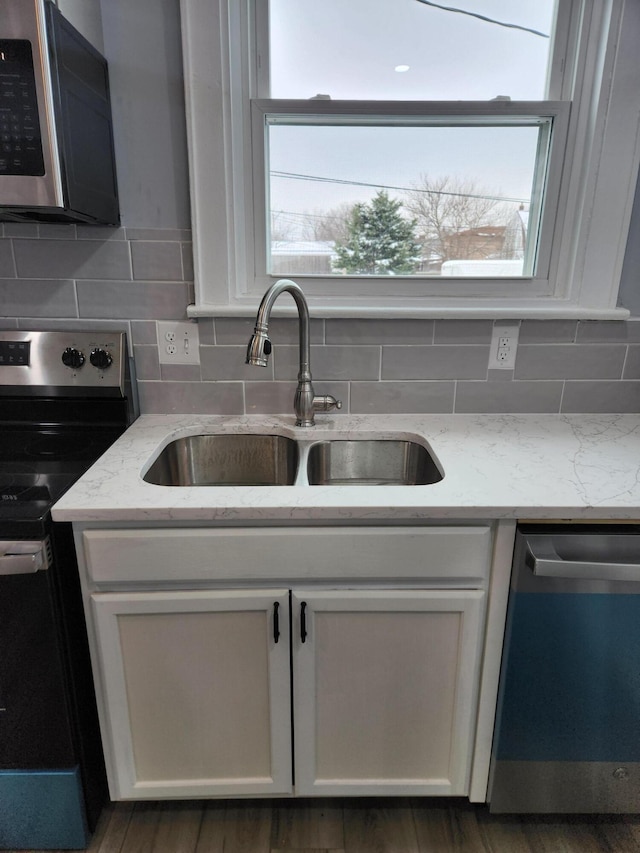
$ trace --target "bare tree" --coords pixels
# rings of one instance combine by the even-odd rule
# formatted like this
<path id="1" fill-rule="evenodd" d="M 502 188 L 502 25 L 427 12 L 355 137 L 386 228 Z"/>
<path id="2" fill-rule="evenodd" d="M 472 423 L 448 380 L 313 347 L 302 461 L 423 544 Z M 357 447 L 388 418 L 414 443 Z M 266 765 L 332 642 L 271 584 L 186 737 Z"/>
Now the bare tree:
<path id="1" fill-rule="evenodd" d="M 317 210 L 312 213 L 307 213 L 304 225 L 304 234 L 307 239 L 324 241 L 343 242 L 347 239 L 354 205 L 348 202 L 344 202 L 327 211 Z"/>
<path id="2" fill-rule="evenodd" d="M 289 241 L 295 238 L 289 216 L 280 211 L 272 211 L 271 215 L 270 236 L 272 241 Z"/>
<path id="3" fill-rule="evenodd" d="M 481 259 L 500 255 L 504 238 L 504 231 L 511 212 L 508 205 L 498 200 L 496 192 L 489 192 L 472 181 L 450 176 L 433 178 L 423 174 L 406 196 L 404 203 L 405 208 L 417 221 L 416 231 L 423 246 L 423 256 L 438 264 L 451 259 Z"/>

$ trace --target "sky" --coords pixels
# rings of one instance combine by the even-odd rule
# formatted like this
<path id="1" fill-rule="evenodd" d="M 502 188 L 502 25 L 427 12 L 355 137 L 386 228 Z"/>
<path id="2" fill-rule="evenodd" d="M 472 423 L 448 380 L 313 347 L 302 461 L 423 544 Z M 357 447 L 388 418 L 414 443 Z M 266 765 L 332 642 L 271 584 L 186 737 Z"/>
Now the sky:
<path id="1" fill-rule="evenodd" d="M 497 96 L 509 96 L 513 100 L 543 99 L 550 38 L 457 12 L 447 11 L 417 0 L 271 0 L 270 65 L 271 97 L 307 99 L 321 93 L 334 99 L 407 100 L 489 100 Z M 306 128 L 276 126 L 270 132 L 271 170 L 275 171 L 392 186 L 411 186 L 422 175 L 453 175 L 476 182 L 483 190 L 514 198 L 529 197 L 537 136 L 535 128 L 519 128 L 498 133 L 488 128 L 426 129 Z M 293 214 L 292 221 L 304 211 L 323 211 L 341 203 L 369 200 L 377 189 L 326 182 L 273 177 L 271 188 L 272 208 Z M 549 34 L 555 0 L 438 0 L 438 4 L 483 15 L 501 22 Z M 404 71 L 396 71 L 396 66 L 410 66 Z"/>

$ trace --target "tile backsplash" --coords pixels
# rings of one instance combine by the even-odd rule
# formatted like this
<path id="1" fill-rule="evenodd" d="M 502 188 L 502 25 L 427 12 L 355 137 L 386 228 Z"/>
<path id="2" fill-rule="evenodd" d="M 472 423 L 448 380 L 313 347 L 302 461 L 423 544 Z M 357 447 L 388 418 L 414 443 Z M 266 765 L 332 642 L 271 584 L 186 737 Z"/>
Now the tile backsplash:
<path id="1" fill-rule="evenodd" d="M 0 286 L 3 328 L 125 328 L 132 342 L 143 412 L 266 413 L 291 412 L 298 358 L 296 319 L 273 318 L 270 329 L 274 351 L 267 369 L 248 367 L 243 361 L 254 318 L 200 319 L 200 366 L 159 365 L 155 320 L 183 320 L 193 296 L 190 232 L 186 230 L 23 224 L 3 224 L 0 233 Z M 316 393 L 331 393 L 342 400 L 344 413 L 447 412 L 529 413 L 640 412 L 640 318 L 621 322 L 553 320 L 521 321 L 515 370 L 487 370 L 493 324 L 492 320 L 311 320 L 311 363 Z"/>

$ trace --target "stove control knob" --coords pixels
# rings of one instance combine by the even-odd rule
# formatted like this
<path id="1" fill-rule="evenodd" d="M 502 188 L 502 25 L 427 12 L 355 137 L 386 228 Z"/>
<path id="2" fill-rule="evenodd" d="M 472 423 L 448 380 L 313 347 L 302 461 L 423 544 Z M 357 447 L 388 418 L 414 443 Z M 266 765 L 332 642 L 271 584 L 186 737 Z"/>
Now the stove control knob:
<path id="1" fill-rule="evenodd" d="M 81 368 L 85 361 L 85 356 L 81 351 L 73 347 L 67 347 L 62 354 L 62 361 L 65 366 L 75 369 Z"/>
<path id="2" fill-rule="evenodd" d="M 90 363 L 95 367 L 101 370 L 107 369 L 112 363 L 113 359 L 110 353 L 106 350 L 100 348 L 92 349 L 90 356 Z"/>

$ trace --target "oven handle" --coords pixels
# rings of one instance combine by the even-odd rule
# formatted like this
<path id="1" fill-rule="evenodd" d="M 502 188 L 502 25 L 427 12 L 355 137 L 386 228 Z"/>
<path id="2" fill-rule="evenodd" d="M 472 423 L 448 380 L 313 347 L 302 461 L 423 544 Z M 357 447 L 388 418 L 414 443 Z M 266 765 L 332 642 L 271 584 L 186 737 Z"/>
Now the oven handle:
<path id="1" fill-rule="evenodd" d="M 33 573 L 50 568 L 52 560 L 50 541 L 47 537 L 45 540 L 30 540 L 0 541 L 0 576 L 6 576 Z"/>
<path id="2" fill-rule="evenodd" d="M 557 553 L 552 536 L 540 535 L 529 535 L 526 542 L 526 563 L 532 571 L 534 575 L 544 577 L 568 578 L 577 580 L 640 581 L 640 552 L 637 563 L 621 563 L 613 561 L 609 562 L 596 559 L 583 561 L 565 560 Z"/>

